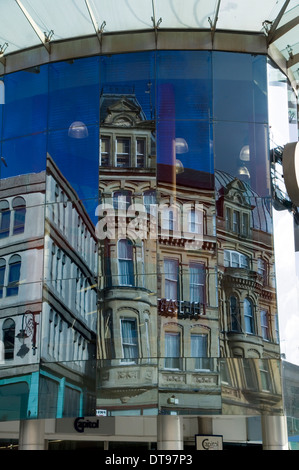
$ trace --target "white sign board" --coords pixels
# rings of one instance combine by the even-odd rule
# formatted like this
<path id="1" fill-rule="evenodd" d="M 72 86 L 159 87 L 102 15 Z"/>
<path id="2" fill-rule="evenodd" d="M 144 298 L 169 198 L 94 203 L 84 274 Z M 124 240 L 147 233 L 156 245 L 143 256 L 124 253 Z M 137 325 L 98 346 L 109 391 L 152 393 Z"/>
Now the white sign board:
<path id="1" fill-rule="evenodd" d="M 196 450 L 223 450 L 223 436 L 213 435 L 197 435 L 195 436 L 196 440 Z"/>

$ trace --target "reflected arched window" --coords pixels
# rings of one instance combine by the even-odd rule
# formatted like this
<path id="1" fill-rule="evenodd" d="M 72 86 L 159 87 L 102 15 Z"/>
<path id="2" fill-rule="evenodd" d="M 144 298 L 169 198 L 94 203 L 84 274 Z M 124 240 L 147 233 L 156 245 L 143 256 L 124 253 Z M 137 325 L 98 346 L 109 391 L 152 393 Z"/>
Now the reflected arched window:
<path id="1" fill-rule="evenodd" d="M 3 296 L 4 284 L 5 275 L 6 263 L 5 259 L 1 258 L 0 261 L 0 298 L 4 297 Z"/>
<path id="2" fill-rule="evenodd" d="M 4 348 L 4 358 L 7 359 L 13 359 L 14 355 L 15 332 L 15 322 L 10 318 L 9 318 L 4 321 L 2 328 L 2 333 Z"/>
<path id="3" fill-rule="evenodd" d="M 134 286 L 134 279 L 133 256 L 133 246 L 131 241 L 126 239 L 122 239 L 118 241 L 118 263 L 119 285 L 125 285 Z"/>
<path id="4" fill-rule="evenodd" d="M 14 233 L 14 235 L 25 232 L 24 231 L 25 223 L 26 209 L 26 205 L 25 200 L 21 197 L 17 197 L 13 199 L 12 206 L 14 210 L 13 235 Z"/>
<path id="5" fill-rule="evenodd" d="M 7 296 L 13 296 L 18 294 L 18 289 L 20 277 L 21 261 L 21 257 L 18 255 L 13 255 L 9 260 L 9 268 L 8 279 L 7 292 Z"/>
<path id="6" fill-rule="evenodd" d="M 254 320 L 254 318 L 253 305 L 251 300 L 245 297 L 244 302 L 244 313 L 245 329 L 246 333 L 253 334 L 255 333 Z"/>
<path id="7" fill-rule="evenodd" d="M 0 239 L 4 238 L 9 236 L 10 222 L 10 210 L 8 201 L 0 201 Z"/>

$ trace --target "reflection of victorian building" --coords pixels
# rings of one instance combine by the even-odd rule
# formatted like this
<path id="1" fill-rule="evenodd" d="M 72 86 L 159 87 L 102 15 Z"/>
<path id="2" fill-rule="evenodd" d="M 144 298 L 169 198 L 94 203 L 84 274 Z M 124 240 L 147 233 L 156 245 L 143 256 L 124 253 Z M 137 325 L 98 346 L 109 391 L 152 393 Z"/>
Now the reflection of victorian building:
<path id="1" fill-rule="evenodd" d="M 100 202 L 105 205 L 108 212 L 108 224 L 112 231 L 108 234 L 101 232 L 101 219 L 98 225 L 97 235 L 100 240 L 100 298 L 99 330 L 99 373 L 98 408 L 108 409 L 112 414 L 117 410 L 126 408 L 140 410 L 144 413 L 157 409 L 157 356 L 156 277 L 155 273 L 156 261 L 155 240 L 147 239 L 147 227 L 149 216 L 146 211 L 155 200 L 155 161 L 153 143 L 152 122 L 146 120 L 134 94 L 104 93 L 101 98 L 101 114 L 102 118 L 100 133 L 101 142 L 99 183 L 100 187 Z M 139 216 L 140 224 L 134 225 L 136 220 L 136 209 Z M 99 215 L 105 215 L 105 211 L 100 211 Z M 127 212 L 131 206 L 131 213 Z"/>
<path id="2" fill-rule="evenodd" d="M 281 410 L 280 366 L 277 360 L 280 358 L 274 273 L 274 261 L 271 214 L 267 199 L 259 197 L 245 182 L 221 172 L 216 172 L 217 208 L 218 269 L 219 277 L 220 340 L 221 356 L 232 359 L 222 361 L 222 381 L 224 402 L 230 408 L 233 403 L 236 408 L 247 406 L 247 410 L 257 407 L 265 412 L 269 412 L 274 409 Z"/>
<path id="3" fill-rule="evenodd" d="M 174 168 L 158 165 L 158 188 L 152 122 L 146 120 L 134 95 L 103 94 L 101 102 L 101 129 L 100 186 L 101 202 L 106 205 L 101 214 L 106 223 L 110 222 L 109 213 L 118 216 L 118 225 L 109 225 L 114 237 L 104 236 L 101 244 L 102 278 L 100 298 L 99 343 L 100 373 L 98 407 L 113 413 L 133 409 L 156 413 L 158 404 L 163 413 L 184 411 L 190 413 L 203 409 L 209 412 L 219 412 L 220 404 L 219 381 L 215 359 L 218 354 L 218 316 L 216 294 L 215 220 L 213 198 L 213 186 L 208 175 L 186 170 L 177 176 L 175 192 L 170 176 Z M 144 208 L 138 213 L 139 222 L 146 222 L 145 236 L 138 238 L 132 216 L 137 215 L 134 211 L 125 218 L 120 218 L 120 209 L 125 211 L 133 204 L 142 204 Z M 199 186 L 199 177 L 203 182 Z"/>
<path id="4" fill-rule="evenodd" d="M 121 413 L 154 414 L 159 409 L 162 414 L 220 414 L 225 408 L 229 413 L 251 414 L 260 411 L 281 410 L 281 389 L 279 383 L 279 353 L 276 318 L 276 305 L 273 281 L 274 274 L 271 219 L 267 202 L 259 197 L 242 181 L 219 172 L 214 175 L 183 167 L 176 159 L 173 142 L 169 146 L 168 163 L 156 163 L 152 121 L 147 120 L 133 94 L 103 93 L 101 99 L 100 205 L 97 235 L 100 240 L 100 268 L 98 370 L 97 408 L 111 415 Z M 215 184 L 218 197 L 215 205 Z M 167 142 L 164 149 L 167 154 Z"/>
<path id="5" fill-rule="evenodd" d="M 216 242 L 213 179 L 211 175 L 181 167 L 171 182 L 169 176 L 171 172 L 167 165 L 158 165 L 158 189 L 161 214 L 158 249 L 158 309 L 160 332 L 159 394 L 160 406 L 164 413 L 219 413 L 221 408 L 219 376 L 217 369 L 218 345 L 219 330 L 216 285 Z"/>
<path id="6" fill-rule="evenodd" d="M 2 332 L 0 381 L 1 393 L 1 414 L 11 414 L 9 403 L 21 393 L 23 397 L 22 403 L 14 404 L 15 413 L 23 418 L 48 416 L 61 417 L 82 410 L 83 402 L 88 399 L 90 383 L 90 361 L 94 356 L 96 321 L 96 290 L 97 256 L 94 229 L 83 206 L 69 184 L 63 177 L 49 156 L 46 172 L 10 178 L 1 182 L 0 245 L 0 278 L 1 290 L 0 327 Z M 47 399 L 36 400 L 39 392 L 42 399 L 47 394 Z M 9 370 L 9 378 L 5 377 Z"/>

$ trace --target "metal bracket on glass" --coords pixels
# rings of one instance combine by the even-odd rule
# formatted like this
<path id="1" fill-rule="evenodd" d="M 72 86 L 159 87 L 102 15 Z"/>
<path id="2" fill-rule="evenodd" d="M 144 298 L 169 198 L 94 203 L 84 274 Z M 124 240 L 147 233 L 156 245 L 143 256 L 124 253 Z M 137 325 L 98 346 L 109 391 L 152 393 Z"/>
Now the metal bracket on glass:
<path id="1" fill-rule="evenodd" d="M 2 63 L 5 67 L 6 60 L 4 56 L 5 50 L 7 49 L 8 45 L 8 43 L 7 42 L 2 45 L 0 45 L 0 63 Z"/>

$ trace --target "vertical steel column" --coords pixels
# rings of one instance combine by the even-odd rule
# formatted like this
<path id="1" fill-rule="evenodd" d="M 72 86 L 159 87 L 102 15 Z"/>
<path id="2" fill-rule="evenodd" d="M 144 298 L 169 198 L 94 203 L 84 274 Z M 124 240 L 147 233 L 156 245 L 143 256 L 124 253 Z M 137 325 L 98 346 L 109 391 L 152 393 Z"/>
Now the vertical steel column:
<path id="1" fill-rule="evenodd" d="M 44 437 L 45 431 L 45 420 L 24 420 L 20 422 L 19 437 L 19 450 L 47 450 L 47 442 Z"/>
<path id="2" fill-rule="evenodd" d="M 181 416 L 173 415 L 158 415 L 157 420 L 157 450 L 183 450 L 183 419 Z"/>
<path id="3" fill-rule="evenodd" d="M 261 415 L 262 435 L 262 440 L 263 450 L 288 450 L 288 441 L 287 428 L 286 417 L 278 415 L 277 416 L 273 416 Z"/>

